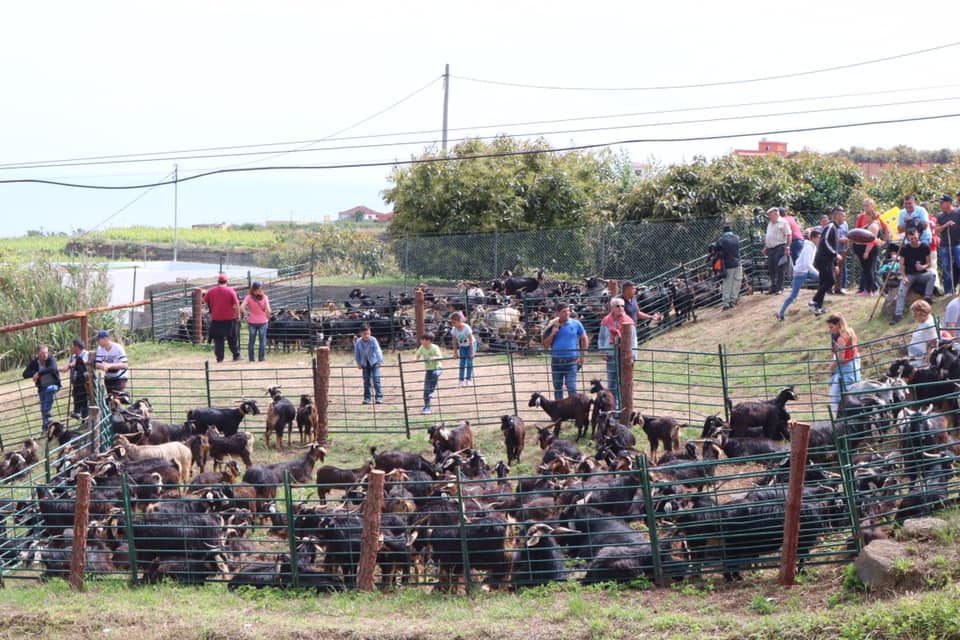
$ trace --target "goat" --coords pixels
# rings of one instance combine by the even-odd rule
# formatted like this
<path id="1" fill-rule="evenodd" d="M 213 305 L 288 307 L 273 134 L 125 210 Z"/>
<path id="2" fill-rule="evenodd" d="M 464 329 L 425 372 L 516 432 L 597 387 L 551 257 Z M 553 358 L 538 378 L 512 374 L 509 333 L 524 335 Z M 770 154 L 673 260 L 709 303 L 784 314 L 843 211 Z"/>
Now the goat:
<path id="1" fill-rule="evenodd" d="M 279 385 L 267 389 L 267 394 L 272 398 L 272 402 L 268 408 L 266 422 L 265 447 L 269 450 L 270 444 L 271 432 L 275 432 L 277 439 L 277 448 L 282 447 L 282 437 L 285 426 L 287 430 L 287 447 L 291 446 L 293 423 L 297 416 L 297 410 L 292 403 L 281 395 Z"/>
<path id="2" fill-rule="evenodd" d="M 763 437 L 773 440 L 790 440 L 787 426 L 790 416 L 785 407 L 787 402 L 798 399 L 793 386 L 787 386 L 781 390 L 775 398 L 770 400 L 743 402 L 731 407 L 731 402 L 727 399 L 730 416 L 729 424 L 732 431 L 732 435 L 737 438 L 750 437 L 752 428 L 761 427 Z"/>
<path id="3" fill-rule="evenodd" d="M 465 421 L 451 430 L 442 424 L 428 427 L 429 442 L 433 445 L 437 457 L 436 462 L 440 463 L 444 453 L 450 453 L 467 449 L 472 449 L 474 445 L 472 430 L 469 421 Z"/>
<path id="4" fill-rule="evenodd" d="M 359 482 L 361 478 L 367 475 L 373 466 L 371 462 L 367 462 L 362 466 L 354 470 L 340 468 L 330 465 L 324 465 L 317 469 L 315 478 L 319 502 L 325 505 L 327 494 L 334 489 L 341 489 L 346 490 Z"/>
<path id="5" fill-rule="evenodd" d="M 503 435 L 508 465 L 513 461 L 520 462 L 520 457 L 524 448 L 525 438 L 525 426 L 523 421 L 519 416 L 503 415 L 501 418 L 501 431 Z"/>
<path id="6" fill-rule="evenodd" d="M 398 468 L 410 471 L 422 471 L 428 473 L 432 479 L 438 479 L 440 475 L 436 466 L 420 455 L 412 453 L 400 451 L 389 451 L 378 454 L 376 452 L 376 447 L 372 446 L 369 450 L 374 461 L 374 466 L 378 469 L 388 472 Z"/>
<path id="7" fill-rule="evenodd" d="M 542 464 L 548 463 L 560 456 L 564 456 L 573 460 L 578 461 L 582 459 L 583 455 L 574 443 L 564 440 L 558 438 L 548 425 L 548 427 L 537 427 L 540 448 L 545 451 L 542 460 Z"/>
<path id="8" fill-rule="evenodd" d="M 227 436 L 235 434 L 239 429 L 239 425 L 247 415 L 259 415 L 260 411 L 255 400 L 243 400 L 237 408 L 228 408 L 204 407 L 193 409 L 187 412 L 187 420 L 193 422 L 196 426 L 195 434 L 205 433 L 209 426 L 217 426 L 223 434 Z"/>
<path id="9" fill-rule="evenodd" d="M 533 392 L 527 406 L 532 407 L 540 407 L 549 415 L 554 425 L 555 436 L 559 436 L 562 420 L 574 420 L 577 428 L 577 440 L 584 436 L 589 423 L 590 408 L 593 401 L 587 396 L 582 394 L 567 397 L 557 401 L 550 400 L 538 392 Z"/>
<path id="10" fill-rule="evenodd" d="M 656 462 L 658 445 L 662 443 L 665 451 L 672 451 L 680 448 L 679 441 L 679 432 L 681 427 L 673 417 L 656 417 L 634 412 L 631 416 L 630 423 L 635 426 L 640 426 L 646 435 L 650 445 L 651 459 Z"/>
<path id="11" fill-rule="evenodd" d="M 252 466 L 253 435 L 248 432 L 238 432 L 230 436 L 222 436 L 219 430 L 215 427 L 211 427 L 206 434 L 209 444 L 209 454 L 213 461 L 214 472 L 221 465 L 223 458 L 229 455 L 239 456 L 247 468 Z"/>
<path id="12" fill-rule="evenodd" d="M 292 483 L 299 484 L 305 484 L 310 481 L 316 461 L 324 461 L 326 450 L 317 443 L 311 443 L 303 457 L 297 460 L 263 465 L 255 465 L 248 468 L 243 477 L 243 482 L 254 486 L 257 499 L 262 502 L 266 500 L 272 500 L 276 498 L 276 487 L 284 482 L 285 475 L 289 473 Z"/>
<path id="13" fill-rule="evenodd" d="M 120 434 L 114 439 L 118 444 L 116 448 L 122 457 L 128 460 L 135 461 L 153 458 L 159 458 L 179 465 L 182 483 L 187 484 L 191 480 L 193 457 L 190 448 L 181 442 L 172 442 L 159 445 L 133 445 L 124 435 Z"/>
<path id="14" fill-rule="evenodd" d="M 593 408 L 591 418 L 591 437 L 596 440 L 599 436 L 597 436 L 597 428 L 602 414 L 616 409 L 617 402 L 612 392 L 604 387 L 600 379 L 595 378 L 591 380 L 590 392 L 596 396 L 593 400 Z"/>
<path id="15" fill-rule="evenodd" d="M 46 436 L 48 442 L 55 440 L 60 447 L 65 447 L 61 456 L 55 465 L 58 472 L 62 469 L 63 465 L 67 462 L 68 456 L 72 459 L 85 457 L 90 454 L 92 450 L 89 443 L 85 445 L 75 442 L 85 434 L 81 432 L 67 429 L 60 421 L 52 421 L 48 424 Z M 74 443 L 68 447 L 68 443 Z"/>
<path id="16" fill-rule="evenodd" d="M 207 472 L 196 475 L 190 482 L 191 485 L 206 486 L 224 484 L 233 484 L 239 476 L 239 466 L 236 461 L 231 459 L 223 465 L 223 471 L 217 472 Z"/>
<path id="17" fill-rule="evenodd" d="M 322 443 L 326 440 L 326 435 L 319 432 L 319 414 L 312 395 L 308 394 L 301 395 L 300 404 L 297 409 L 296 418 L 301 444 L 305 443 L 305 434 L 309 435 L 314 441 Z"/>
<path id="18" fill-rule="evenodd" d="M 900 377 L 910 386 L 914 399 L 920 402 L 926 401 L 931 402 L 938 413 L 952 413 L 953 428 L 960 426 L 960 418 L 956 415 L 960 406 L 957 399 L 957 393 L 960 386 L 956 380 L 944 380 L 942 369 L 938 368 L 915 368 L 908 359 L 898 359 L 891 364 L 888 373 L 889 377 Z M 937 361 L 943 361 L 941 356 Z"/>

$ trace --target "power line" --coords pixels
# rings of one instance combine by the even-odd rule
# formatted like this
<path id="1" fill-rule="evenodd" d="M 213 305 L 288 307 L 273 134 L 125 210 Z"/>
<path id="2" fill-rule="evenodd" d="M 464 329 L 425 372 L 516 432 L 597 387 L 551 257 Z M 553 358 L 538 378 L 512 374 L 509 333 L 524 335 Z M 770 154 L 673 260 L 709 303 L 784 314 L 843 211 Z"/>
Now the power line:
<path id="1" fill-rule="evenodd" d="M 112 214 L 78 236 L 83 237 L 94 231 L 108 222 L 127 209 L 161 185 L 172 183 L 174 181 L 157 183 L 147 188 L 140 194 L 125 204 Z M 174 170 L 164 176 L 164 181 L 171 176 L 175 175 L 176 171 Z"/>
<path id="2" fill-rule="evenodd" d="M 130 154 L 81 157 L 55 160 L 0 164 L 0 170 L 50 168 L 81 166 L 94 166 L 125 163 L 109 161 L 130 159 L 140 163 L 155 161 L 175 161 L 224 157 L 231 157 L 231 154 L 211 154 L 191 156 L 173 154 L 191 154 L 209 151 L 225 151 L 294 145 L 307 145 L 321 141 L 347 141 L 379 139 L 428 134 L 440 134 L 438 129 L 415 130 L 402 132 L 374 134 L 336 138 L 339 134 L 356 127 L 394 107 L 439 81 L 439 76 L 420 89 L 390 106 L 363 120 L 324 138 L 305 140 L 210 147 Z M 707 111 L 846 98 L 958 88 L 960 84 L 949 84 L 829 95 L 800 97 L 716 105 L 672 108 L 626 113 L 529 121 L 450 128 L 449 131 L 468 131 L 480 129 L 501 129 L 509 127 L 634 117 L 688 112 Z M 397 146 L 401 144 L 422 144 L 434 141 L 415 140 L 381 146 Z M 378 145 L 352 147 L 335 147 L 321 150 L 332 150 L 370 148 Z M 263 151 L 266 155 L 273 153 L 278 155 L 299 150 Z M 551 133 L 571 133 L 579 130 L 561 131 Z M 552 132 L 538 134 L 547 135 Z"/>
<path id="3" fill-rule="evenodd" d="M 858 110 L 934 103 L 958 100 L 960 96 L 943 97 L 872 104 L 830 107 L 814 109 L 716 117 L 617 125 L 613 126 L 525 132 L 510 134 L 514 137 L 536 137 L 566 134 L 578 134 L 596 132 L 711 123 Z M 383 149 L 436 143 L 435 139 L 401 141 L 319 147 L 299 148 L 285 150 L 282 154 L 314 152 L 351 151 L 373 149 Z M 162 159 L 179 161 L 233 158 L 267 155 L 267 158 L 258 158 L 252 161 L 231 166 L 242 166 L 256 162 L 262 162 L 276 155 L 282 155 L 271 151 L 238 151 L 233 153 L 186 155 Z M 28 169 L 148 163 L 160 161 L 158 158 L 132 158 L 123 159 L 21 167 Z M 497 135 L 488 135 L 453 139 L 453 143 L 462 142 L 468 139 L 485 140 L 495 139 Z M 0 165 L 0 171 L 9 169 Z M 214 168 L 233 168 L 230 166 Z"/>
<path id="4" fill-rule="evenodd" d="M 586 150 L 628 144 L 670 143 L 693 142 L 786 134 L 880 125 L 939 120 L 960 117 L 960 112 L 935 115 L 817 126 L 703 136 L 633 139 L 577 145 L 541 150 L 529 150 L 456 157 L 430 158 L 376 162 L 319 165 L 290 165 L 217 169 L 177 179 L 180 183 L 222 174 L 273 171 L 326 170 L 338 169 L 404 166 L 440 162 L 463 161 L 501 157 L 511 157 Z M 151 188 L 172 184 L 172 180 L 136 185 L 96 185 L 71 183 L 41 179 L 0 179 L 0 184 L 38 184 L 96 190 L 125 190 Z"/>
<path id="5" fill-rule="evenodd" d="M 517 88 L 559 91 L 625 92 L 630 91 L 650 91 L 677 90 L 746 84 L 793 78 L 866 66 L 929 53 L 953 47 L 960 46 L 960 40 L 929 48 L 863 61 L 841 65 L 797 72 L 752 78 L 691 84 L 636 87 L 571 87 L 517 83 L 481 79 L 463 76 L 452 76 L 460 80 L 479 83 Z"/>

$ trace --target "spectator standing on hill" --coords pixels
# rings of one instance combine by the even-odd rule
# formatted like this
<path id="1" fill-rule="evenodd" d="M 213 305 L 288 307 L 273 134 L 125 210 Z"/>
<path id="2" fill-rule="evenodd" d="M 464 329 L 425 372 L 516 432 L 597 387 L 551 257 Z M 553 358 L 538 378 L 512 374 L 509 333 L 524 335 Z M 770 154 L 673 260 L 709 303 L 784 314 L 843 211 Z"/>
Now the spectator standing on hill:
<path id="1" fill-rule="evenodd" d="M 768 274 L 770 278 L 770 285 L 769 294 L 777 294 L 782 292 L 784 276 L 790 258 L 789 245 L 791 238 L 791 232 L 789 224 L 781 217 L 779 208 L 772 207 L 767 211 L 768 221 L 765 234 L 763 254 L 767 257 Z"/>
<path id="2" fill-rule="evenodd" d="M 872 233 L 876 239 L 872 242 L 865 244 L 853 244 L 853 250 L 861 267 L 861 276 L 857 296 L 871 296 L 877 291 L 876 276 L 877 262 L 882 241 L 881 237 L 883 229 L 874 201 L 868 198 L 864 202 L 864 211 L 857 217 L 856 228 L 866 229 Z"/>
<path id="3" fill-rule="evenodd" d="M 42 344 L 37 347 L 36 357 L 32 359 L 22 373 L 23 378 L 32 378 L 37 389 L 41 407 L 42 425 L 44 432 L 51 419 L 51 413 L 56 393 L 61 389 L 61 381 L 55 357 L 50 353 L 47 345 Z"/>
<path id="4" fill-rule="evenodd" d="M 204 293 L 203 300 L 208 306 L 211 318 L 210 335 L 214 342 L 215 357 L 218 364 L 224 360 L 224 340 L 226 339 L 235 362 L 241 359 L 239 348 L 237 321 L 240 315 L 239 300 L 234 289 L 227 285 L 228 278 L 224 272 L 218 275 L 218 284 Z"/>
<path id="5" fill-rule="evenodd" d="M 943 195 L 940 199 L 941 212 L 936 221 L 936 230 L 939 234 L 940 239 L 939 254 L 939 263 L 943 273 L 942 281 L 944 286 L 944 293 L 950 295 L 954 293 L 956 275 L 960 272 L 960 225 L 960 209 L 953 208 L 953 198 L 949 195 Z"/>
<path id="6" fill-rule="evenodd" d="M 838 228 L 844 217 L 844 210 L 840 207 L 835 207 L 832 214 L 832 219 L 824 228 L 814 258 L 814 266 L 819 275 L 819 283 L 818 288 L 810 304 L 816 316 L 824 314 L 823 304 L 826 293 L 833 288 L 835 281 L 835 267 L 838 262 L 838 257 L 840 249 Z"/>
<path id="7" fill-rule="evenodd" d="M 737 303 L 743 280 L 743 270 L 740 258 L 740 238 L 732 232 L 731 224 L 724 224 L 721 237 L 715 242 L 721 259 L 723 272 L 722 291 L 722 309 L 727 310 L 733 308 Z"/>
<path id="8" fill-rule="evenodd" d="M 103 372 L 104 378 L 104 385 L 108 393 L 119 393 L 125 390 L 128 379 L 128 361 L 124 347 L 120 344 L 111 340 L 110 333 L 106 330 L 101 330 L 96 333 L 97 349 L 95 356 L 95 368 Z"/>
<path id="9" fill-rule="evenodd" d="M 381 348 L 377 339 L 372 336 L 370 324 L 365 322 L 360 326 L 360 337 L 354 342 L 354 355 L 357 366 L 362 372 L 363 378 L 363 404 L 370 404 L 373 397 L 378 405 L 383 402 L 383 395 L 381 383 L 381 368 L 384 360 Z"/>
<path id="10" fill-rule="evenodd" d="M 837 264 L 833 294 L 838 295 L 845 295 L 847 283 L 847 272 L 846 256 L 848 251 L 849 245 L 848 239 L 849 227 L 846 220 L 846 213 L 842 205 L 834 208 L 834 211 L 838 210 L 842 212 L 841 221 L 837 223 L 838 238 L 839 248 L 837 258 Z"/>
<path id="11" fill-rule="evenodd" d="M 797 299 L 801 288 L 810 273 L 817 278 L 819 274 L 813 263 L 814 258 L 821 235 L 819 231 L 811 230 L 810 235 L 812 239 L 804 241 L 803 247 L 798 256 L 794 266 L 791 291 L 776 316 L 778 320 L 784 321 L 786 309 Z"/>
<path id="12" fill-rule="evenodd" d="M 928 304 L 932 303 L 932 295 L 935 281 L 931 270 L 931 254 L 930 247 L 920 242 L 920 233 L 917 227 L 912 226 L 907 229 L 906 234 L 907 242 L 900 248 L 899 257 L 901 280 L 897 294 L 895 313 L 891 325 L 898 323 L 902 319 L 907 293 L 914 285 L 923 286 L 923 295 Z"/>
<path id="13" fill-rule="evenodd" d="M 583 353 L 588 348 L 589 340 L 582 324 L 579 320 L 571 319 L 569 305 L 561 302 L 557 307 L 557 315 L 545 326 L 543 334 L 543 347 L 551 349 L 551 371 L 556 401 L 562 399 L 565 386 L 569 396 L 577 395 L 577 373 L 584 360 Z"/>
<path id="14" fill-rule="evenodd" d="M 780 209 L 781 217 L 787 221 L 791 231 L 790 250 L 789 254 L 794 264 L 799 256 L 803 248 L 805 240 L 803 230 L 800 225 L 795 216 L 788 214 L 786 209 L 782 207 Z"/>
<path id="15" fill-rule="evenodd" d="M 85 419 L 89 416 L 87 386 L 87 361 L 89 356 L 83 341 L 79 339 L 74 339 L 71 348 L 71 356 L 67 364 L 60 368 L 61 373 L 69 370 L 70 374 L 71 388 L 74 407 L 71 417 L 78 419 Z"/>
<path id="16" fill-rule="evenodd" d="M 247 295 L 241 305 L 239 310 L 242 318 L 246 313 L 248 326 L 248 357 L 250 362 L 254 362 L 254 344 L 259 336 L 258 361 L 265 361 L 266 338 L 269 321 L 272 312 L 268 296 L 263 292 L 263 286 L 261 282 L 253 282 Z"/>

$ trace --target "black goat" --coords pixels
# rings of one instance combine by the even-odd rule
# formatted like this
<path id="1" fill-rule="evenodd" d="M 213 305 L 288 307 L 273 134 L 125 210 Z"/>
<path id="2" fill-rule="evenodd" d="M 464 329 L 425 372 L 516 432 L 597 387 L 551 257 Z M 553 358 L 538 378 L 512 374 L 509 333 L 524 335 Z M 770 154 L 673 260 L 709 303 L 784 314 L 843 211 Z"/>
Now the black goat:
<path id="1" fill-rule="evenodd" d="M 256 497 L 261 504 L 275 499 L 277 486 L 284 483 L 285 474 L 289 473 L 292 483 L 299 484 L 307 484 L 311 479 L 316 462 L 325 460 L 326 450 L 317 443 L 311 443 L 303 457 L 298 460 L 264 465 L 255 465 L 248 468 L 243 477 L 243 482 L 254 486 Z"/>
<path id="2" fill-rule="evenodd" d="M 297 410 L 291 401 L 282 396 L 278 385 L 267 389 L 267 394 L 271 397 L 272 401 L 267 411 L 265 441 L 265 446 L 268 450 L 270 446 L 271 433 L 275 433 L 277 441 L 278 450 L 282 444 L 284 427 L 287 431 L 287 447 L 291 446 L 293 423 L 297 416 Z"/>
<path id="3" fill-rule="evenodd" d="M 595 394 L 593 401 L 593 408 L 591 418 L 591 437 L 596 440 L 598 439 L 597 430 L 602 415 L 607 412 L 616 410 L 616 399 L 611 391 L 605 388 L 600 379 L 595 378 L 591 380 L 590 393 Z"/>
<path id="4" fill-rule="evenodd" d="M 240 424 L 247 415 L 260 415 L 260 410 L 254 400 L 244 400 L 235 408 L 210 408 L 204 407 L 193 409 L 187 412 L 187 420 L 193 422 L 196 426 L 195 434 L 205 433 L 209 426 L 217 426 L 223 434 L 227 436 L 235 434 L 239 429 Z"/>
<path id="5" fill-rule="evenodd" d="M 507 459 L 507 465 L 515 461 L 519 463 L 525 442 L 525 426 L 523 421 L 519 416 L 503 415 L 501 418 L 501 431 L 503 435 Z"/>
<path id="6" fill-rule="evenodd" d="M 910 387 L 915 400 L 922 402 L 927 401 L 932 403 L 938 413 L 952 413 L 953 425 L 956 429 L 960 425 L 960 417 L 956 416 L 960 408 L 957 398 L 957 393 L 960 386 L 957 381 L 944 379 L 941 368 L 917 368 L 910 364 L 909 359 L 898 359 L 891 364 L 888 372 L 889 376 L 902 378 Z"/>
<path id="7" fill-rule="evenodd" d="M 585 435 L 590 419 L 590 409 L 592 402 L 588 396 L 581 394 L 566 397 L 558 401 L 550 400 L 538 392 L 533 392 L 527 406 L 532 407 L 539 407 L 547 413 L 554 425 L 554 434 L 559 437 L 561 423 L 565 420 L 574 420 L 577 427 L 577 441 Z"/>
<path id="8" fill-rule="evenodd" d="M 641 427 L 646 435 L 650 444 L 651 459 L 656 462 L 658 445 L 662 443 L 665 451 L 672 451 L 680 448 L 679 441 L 679 431 L 681 427 L 673 417 L 656 417 L 634 412 L 631 417 L 631 424 Z"/>
<path id="9" fill-rule="evenodd" d="M 583 455 L 574 443 L 560 439 L 551 431 L 550 427 L 537 427 L 540 447 L 544 452 L 542 463 L 545 464 L 550 462 L 559 456 L 563 456 L 575 460 L 581 460 Z"/>
<path id="10" fill-rule="evenodd" d="M 531 293 L 539 288 L 543 280 L 543 269 L 538 269 L 536 278 L 524 277 L 516 277 L 508 270 L 504 271 L 500 278 L 490 281 L 490 287 L 494 292 L 509 296 L 514 295 L 519 292 L 526 293 Z"/>
<path id="11" fill-rule="evenodd" d="M 253 436 L 248 432 L 237 432 L 230 436 L 223 436 L 216 427 L 211 427 L 206 434 L 209 445 L 209 455 L 213 460 L 213 466 L 214 472 L 218 469 L 226 456 L 239 456 L 248 469 L 253 465 L 251 457 L 253 445 Z"/>
<path id="12" fill-rule="evenodd" d="M 400 451 L 389 451 L 376 454 L 376 447 L 372 446 L 370 452 L 373 459 L 375 468 L 382 470 L 388 473 L 395 469 L 403 469 L 409 471 L 422 471 L 430 475 L 431 479 L 438 479 L 440 474 L 436 466 L 418 454 Z"/>
<path id="13" fill-rule="evenodd" d="M 326 438 L 325 434 L 320 434 L 319 418 L 319 414 L 312 395 L 308 394 L 301 395 L 300 404 L 297 409 L 296 420 L 301 444 L 305 443 L 305 438 L 309 437 L 322 444 Z"/>
<path id="14" fill-rule="evenodd" d="M 561 527 L 553 527 L 545 523 L 528 524 L 524 543 L 512 552 L 512 570 L 510 584 L 515 587 L 525 587 L 543 585 L 557 581 L 565 581 L 568 570 L 565 566 L 562 551 L 553 535 L 560 535 L 577 532 Z"/>
<path id="15" fill-rule="evenodd" d="M 763 437 L 774 440 L 789 440 L 789 433 L 787 429 L 787 423 L 790 419 L 790 415 L 785 408 L 788 401 L 797 401 L 793 386 L 787 386 L 779 392 L 776 398 L 770 400 L 743 402 L 729 408 L 730 418 L 730 426 L 733 437 L 742 438 L 751 436 L 751 429 L 760 427 Z M 728 405 L 732 403 L 727 399 Z"/>

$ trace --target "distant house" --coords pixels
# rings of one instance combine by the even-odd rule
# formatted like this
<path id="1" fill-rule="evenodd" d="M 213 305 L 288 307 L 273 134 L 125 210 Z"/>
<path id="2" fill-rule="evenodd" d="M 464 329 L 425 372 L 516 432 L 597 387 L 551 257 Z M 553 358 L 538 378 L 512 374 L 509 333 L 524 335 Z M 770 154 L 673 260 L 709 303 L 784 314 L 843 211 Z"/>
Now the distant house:
<path id="1" fill-rule="evenodd" d="M 337 221 L 351 221 L 356 219 L 358 213 L 362 215 L 362 221 L 366 222 L 385 223 L 389 222 L 394 217 L 394 212 L 380 213 L 362 205 L 353 207 L 347 210 L 337 213 Z"/>
<path id="2" fill-rule="evenodd" d="M 734 150 L 734 155 L 745 157 L 750 157 L 770 155 L 779 155 L 783 157 L 787 157 L 787 143 L 783 142 L 769 141 L 765 139 L 761 139 L 756 150 L 748 149 L 740 149 Z"/>
<path id="3" fill-rule="evenodd" d="M 215 223 L 197 224 L 190 225 L 192 229 L 211 229 L 226 230 L 230 228 L 230 225 L 224 222 L 219 223 Z"/>

